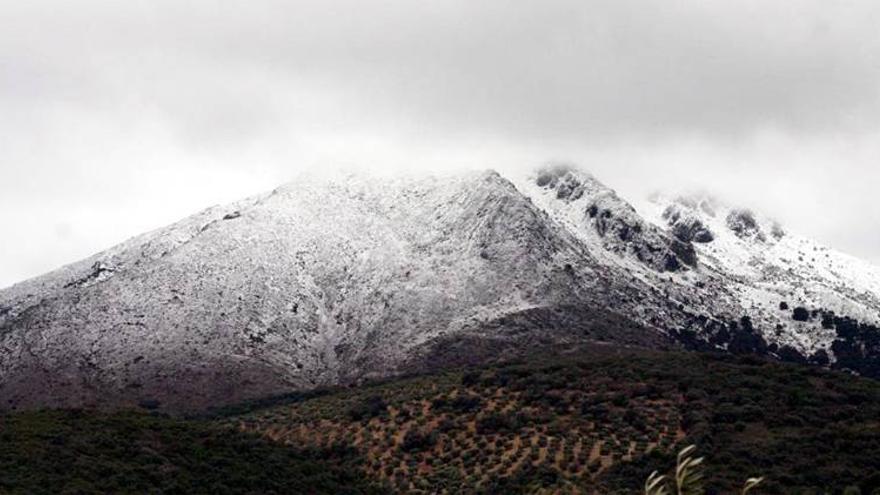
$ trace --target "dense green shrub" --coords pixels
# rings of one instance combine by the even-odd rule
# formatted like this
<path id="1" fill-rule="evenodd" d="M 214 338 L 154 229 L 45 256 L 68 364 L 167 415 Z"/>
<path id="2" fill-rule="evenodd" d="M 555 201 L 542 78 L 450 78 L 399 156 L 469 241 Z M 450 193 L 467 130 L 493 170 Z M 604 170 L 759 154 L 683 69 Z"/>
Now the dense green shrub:
<path id="1" fill-rule="evenodd" d="M 111 426 L 96 412 L 70 412 L 70 427 L 46 429 L 36 415 L 24 423 L 38 435 L 13 426 L 19 415 L 7 416 L 0 425 L 0 493 L 41 493 L 40 487 L 64 486 L 82 493 L 114 493 L 132 478 L 131 491 L 168 493 L 196 482 L 212 493 L 344 493 L 343 485 L 366 492 L 362 473 L 366 473 L 387 492 L 447 491 L 451 493 L 533 493 L 539 490 L 568 492 L 572 486 L 599 493 L 641 493 L 643 480 L 654 470 L 664 472 L 675 462 L 674 453 L 685 443 L 697 443 L 707 452 L 705 485 L 709 493 L 734 493 L 748 476 L 767 475 L 758 494 L 821 493 L 851 485 L 868 495 L 880 487 L 880 433 L 875 426 L 880 413 L 880 383 L 808 366 L 774 363 L 758 357 L 680 353 L 625 352 L 618 355 L 537 356 L 529 361 L 412 377 L 281 401 L 267 409 L 241 409 L 243 416 L 191 422 L 144 415 Z M 302 447 L 294 449 L 235 431 L 241 425 Z M 864 328 L 840 324 L 860 341 L 872 338 Z M 93 464 L 78 464 L 72 452 L 100 460 Z M 45 464 L 41 461 L 51 449 L 65 455 Z M 601 461 L 587 459 L 601 441 Z M 162 474 L 169 465 L 182 466 L 164 479 Z M 279 472 L 277 479 L 258 480 L 272 470 Z M 749 325 L 741 318 L 735 322 L 740 332 Z M 233 476 L 217 476 L 229 468 Z M 304 482 L 315 490 L 301 490 Z M 541 448 L 547 456 L 539 463 Z"/>
<path id="2" fill-rule="evenodd" d="M 795 307 L 792 313 L 792 319 L 796 321 L 808 321 L 810 318 L 810 312 L 806 308 L 802 307 Z"/>
<path id="3" fill-rule="evenodd" d="M 348 415 L 352 420 L 357 421 L 367 420 L 387 413 L 387 404 L 381 395 L 373 395 L 351 406 L 348 411 Z"/>
<path id="4" fill-rule="evenodd" d="M 400 447 L 402 451 L 410 453 L 422 451 L 429 449 L 436 443 L 437 435 L 433 433 L 426 433 L 414 430 L 409 430 L 404 437 Z"/>
<path id="5" fill-rule="evenodd" d="M 323 494 L 351 494 L 378 493 L 356 468 L 361 461 L 350 447 L 327 449 L 293 449 L 250 434 L 242 433 L 200 421 L 183 421 L 160 416 L 126 412 L 113 414 L 76 410 L 24 413 L 0 416 L 0 494 L 106 493 L 123 494 L 162 493 L 183 493 L 219 495 L 249 493 L 272 494 L 306 493 Z"/>

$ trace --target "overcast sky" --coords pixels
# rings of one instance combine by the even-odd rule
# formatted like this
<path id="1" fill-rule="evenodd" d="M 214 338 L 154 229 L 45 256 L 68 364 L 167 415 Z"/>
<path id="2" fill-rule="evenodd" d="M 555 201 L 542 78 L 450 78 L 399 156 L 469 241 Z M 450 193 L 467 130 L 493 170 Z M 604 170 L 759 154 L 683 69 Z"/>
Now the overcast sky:
<path id="1" fill-rule="evenodd" d="M 525 167 L 556 159 L 579 163 L 624 195 L 636 199 L 656 189 L 704 189 L 775 215 L 790 228 L 844 251 L 880 262 L 880 1 L 591 0 L 331 1 L 30 0 L 0 3 L 0 287 L 42 273 L 207 207 L 271 189 L 305 169 L 340 167 L 382 170 Z"/>

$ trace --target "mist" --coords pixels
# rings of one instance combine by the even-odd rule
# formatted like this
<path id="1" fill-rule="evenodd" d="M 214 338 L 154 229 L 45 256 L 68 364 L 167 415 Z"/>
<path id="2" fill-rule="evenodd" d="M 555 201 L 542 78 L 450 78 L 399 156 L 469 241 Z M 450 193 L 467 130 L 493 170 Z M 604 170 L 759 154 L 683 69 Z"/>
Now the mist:
<path id="1" fill-rule="evenodd" d="M 307 170 L 348 169 L 381 173 L 446 171 L 471 168 L 520 169 L 560 160 L 577 164 L 635 202 L 655 190 L 703 190 L 778 218 L 789 230 L 815 238 L 835 248 L 880 263 L 880 207 L 873 197 L 880 179 L 880 6 L 876 2 L 782 1 L 665 1 L 415 2 L 407 1 L 117 2 L 84 0 L 76 3 L 40 1 L 0 3 L 0 226 L 0 287 L 32 277 L 208 207 L 271 189 Z"/>

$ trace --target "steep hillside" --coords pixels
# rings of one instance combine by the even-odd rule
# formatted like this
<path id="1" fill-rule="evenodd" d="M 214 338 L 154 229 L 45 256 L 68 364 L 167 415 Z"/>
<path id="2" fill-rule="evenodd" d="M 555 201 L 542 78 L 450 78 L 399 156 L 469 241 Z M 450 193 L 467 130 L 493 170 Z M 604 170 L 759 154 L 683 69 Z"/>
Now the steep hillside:
<path id="1" fill-rule="evenodd" d="M 687 348 L 757 353 L 784 359 L 830 365 L 880 377 L 880 334 L 875 330 L 880 298 L 878 269 L 800 239 L 752 213 L 698 200 L 660 200 L 643 216 L 625 200 L 590 175 L 568 167 L 551 167 L 520 177 L 488 172 L 432 177 L 304 177 L 262 196 L 208 210 L 59 270 L 0 291 L 0 407 L 147 405 L 168 410 L 191 410 L 279 393 L 514 356 L 534 347 L 584 347 L 600 341 L 629 347 Z"/>
<path id="2" fill-rule="evenodd" d="M 617 278 L 600 272 L 592 254 L 498 174 L 491 172 L 443 178 L 383 180 L 346 177 L 341 180 L 305 179 L 260 197 L 223 208 L 214 208 L 162 230 L 135 239 L 85 261 L 0 293 L 3 308 L 0 370 L 6 378 L 0 385 L 4 406 L 159 403 L 161 407 L 194 408 L 296 389 L 351 381 L 391 373 L 417 349 L 447 335 L 474 332 L 508 315 L 545 308 L 557 314 L 587 305 L 600 313 L 617 295 Z M 656 330 L 640 329 L 645 334 L 656 335 Z"/>
<path id="3" fill-rule="evenodd" d="M 807 356 L 817 352 L 827 352 L 834 361 L 833 343 L 845 333 L 833 319 L 843 317 L 875 328 L 880 322 L 880 268 L 787 231 L 778 223 L 748 209 L 732 207 L 705 195 L 667 197 L 657 194 L 644 210 L 646 218 L 665 226 L 681 240 L 692 242 L 705 269 L 723 282 L 725 292 L 738 301 L 744 314 L 749 316 L 755 326 L 760 328 L 768 341 L 790 346 Z M 810 312 L 809 317 L 795 317 L 794 310 L 799 307 Z"/>
<path id="4" fill-rule="evenodd" d="M 370 493 L 639 494 L 650 471 L 668 472 L 680 447 L 694 443 L 706 459 L 708 493 L 734 493 L 746 477 L 760 475 L 766 478 L 756 494 L 842 493 L 844 488 L 857 487 L 865 494 L 880 489 L 880 428 L 880 385 L 876 381 L 820 369 L 766 361 L 755 357 L 673 352 L 625 351 L 608 346 L 583 352 L 531 356 L 517 361 L 378 382 L 355 388 L 324 389 L 267 398 L 226 408 L 198 418 L 175 419 L 153 414 L 86 410 L 0 413 L 0 492 L 15 494 L 70 493 L 303 493 L 332 495 Z"/>
<path id="5" fill-rule="evenodd" d="M 662 298 L 642 297 L 642 305 L 627 309 L 626 314 L 644 324 L 663 328 L 693 348 L 758 353 L 796 361 L 811 361 L 878 376 L 880 307 L 880 268 L 788 232 L 776 222 L 744 208 L 730 207 L 708 196 L 655 196 L 639 211 L 587 173 L 565 166 L 546 168 L 515 180 L 516 186 L 582 242 L 604 266 L 621 267 L 627 275 L 649 287 L 649 295 L 662 294 Z M 664 298 L 675 306 L 672 311 L 661 303 Z"/>
<path id="6" fill-rule="evenodd" d="M 352 447 L 362 456 L 364 474 L 396 493 L 641 493 L 643 480 L 655 469 L 665 472 L 674 462 L 675 453 L 685 445 L 696 443 L 707 460 L 709 493 L 733 493 L 747 477 L 762 475 L 767 478 L 758 493 L 839 493 L 846 486 L 859 486 L 864 494 L 879 488 L 880 430 L 875 422 L 880 410 L 880 384 L 870 380 L 812 368 L 774 363 L 756 358 L 688 353 L 613 353 L 602 355 L 591 353 L 530 359 L 525 361 L 400 380 L 332 393 L 242 414 L 240 409 L 224 421 L 246 432 L 257 432 L 280 444 L 328 449 L 335 445 Z"/>

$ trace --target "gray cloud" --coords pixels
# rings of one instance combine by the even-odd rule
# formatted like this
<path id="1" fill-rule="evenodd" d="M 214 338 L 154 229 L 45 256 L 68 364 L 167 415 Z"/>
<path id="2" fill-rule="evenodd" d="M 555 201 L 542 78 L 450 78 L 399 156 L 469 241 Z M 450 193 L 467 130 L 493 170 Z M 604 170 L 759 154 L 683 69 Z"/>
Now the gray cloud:
<path id="1" fill-rule="evenodd" d="M 0 5 L 0 220 L 6 241 L 0 247 L 0 286 L 43 271 L 212 204 L 273 187 L 305 167 L 338 165 L 380 169 L 463 167 L 522 167 L 553 158 L 577 161 L 634 198 L 654 188 L 704 187 L 771 212 L 801 232 L 858 255 L 880 261 L 880 211 L 871 196 L 880 179 L 880 31 L 880 5 L 867 1 L 523 1 L 387 1 L 135 2 L 35 0 Z"/>

